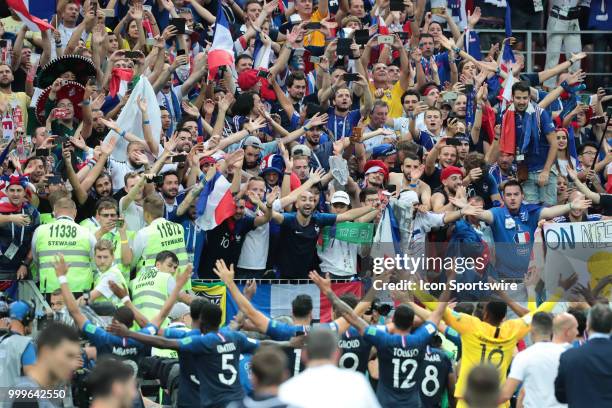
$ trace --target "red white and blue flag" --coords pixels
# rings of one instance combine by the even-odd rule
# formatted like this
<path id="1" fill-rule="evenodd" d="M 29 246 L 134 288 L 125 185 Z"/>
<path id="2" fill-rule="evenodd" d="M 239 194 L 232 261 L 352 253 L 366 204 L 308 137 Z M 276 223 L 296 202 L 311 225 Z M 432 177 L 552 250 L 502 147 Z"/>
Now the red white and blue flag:
<path id="1" fill-rule="evenodd" d="M 198 199 L 196 206 L 196 225 L 206 231 L 213 229 L 235 213 L 235 203 L 230 189 L 231 184 L 221 173 L 217 172 L 213 178 L 207 182 Z"/>
<path id="2" fill-rule="evenodd" d="M 505 21 L 505 28 L 506 42 L 503 48 L 502 58 L 501 60 L 500 69 L 508 74 L 508 75 L 503 85 L 501 96 L 502 104 L 502 109 L 505 109 L 511 103 L 512 97 L 512 87 L 516 81 L 512 73 L 512 67 L 516 60 L 514 55 L 508 38 L 512 37 L 511 18 L 511 11 L 509 3 L 506 8 Z"/>
<path id="3" fill-rule="evenodd" d="M 529 243 L 530 241 L 530 234 L 527 230 L 526 232 L 517 232 L 514 237 L 514 239 L 515 243 L 522 244 Z"/>
<path id="4" fill-rule="evenodd" d="M 30 13 L 29 0 L 7 0 L 7 5 L 20 19 L 31 31 L 46 31 L 53 28 L 53 26 L 47 22 L 35 16 Z"/>
<path id="5" fill-rule="evenodd" d="M 224 66 L 233 66 L 234 64 L 233 42 L 227 18 L 224 13 L 221 2 L 219 2 L 212 45 L 208 53 L 209 80 L 215 78 L 219 67 Z"/>

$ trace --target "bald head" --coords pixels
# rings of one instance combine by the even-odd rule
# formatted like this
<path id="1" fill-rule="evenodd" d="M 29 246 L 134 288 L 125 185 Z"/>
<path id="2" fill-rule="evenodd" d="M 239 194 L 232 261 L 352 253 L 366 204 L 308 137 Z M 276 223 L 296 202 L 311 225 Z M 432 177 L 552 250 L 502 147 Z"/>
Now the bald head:
<path id="1" fill-rule="evenodd" d="M 558 343 L 567 343 L 571 342 L 575 339 L 578 334 L 578 323 L 576 319 L 572 314 L 566 313 L 562 313 L 555 316 L 553 320 L 553 342 Z"/>

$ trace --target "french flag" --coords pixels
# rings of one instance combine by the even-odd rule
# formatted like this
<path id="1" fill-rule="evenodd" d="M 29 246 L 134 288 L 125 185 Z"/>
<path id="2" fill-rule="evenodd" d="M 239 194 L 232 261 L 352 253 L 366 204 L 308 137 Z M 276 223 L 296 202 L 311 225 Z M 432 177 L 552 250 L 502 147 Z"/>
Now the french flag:
<path id="1" fill-rule="evenodd" d="M 313 284 L 301 284 L 297 285 L 283 284 L 258 284 L 257 290 L 252 300 L 252 304 L 260 311 L 271 318 L 275 318 L 281 316 L 289 316 L 292 314 L 291 303 L 298 295 L 303 294 L 309 295 L 312 299 L 313 303 L 313 319 L 322 322 L 328 322 L 332 321 L 332 306 L 326 296 L 320 292 L 317 286 Z M 336 282 L 332 283 L 332 291 L 339 296 L 346 293 L 354 293 L 359 299 L 363 294 L 363 283 L 358 281 L 353 282 Z M 239 311 L 238 307 L 228 291 L 227 293 L 226 314 L 226 322 L 229 323 Z M 198 295 L 198 285 L 193 285 L 194 292 Z M 239 289 L 243 290 L 244 286 L 242 283 L 238 283 Z"/>
<path id="2" fill-rule="evenodd" d="M 216 77 L 218 68 L 222 66 L 232 66 L 234 63 L 233 42 L 228 21 L 223 11 L 221 3 L 219 3 L 216 19 L 213 41 L 212 45 L 208 53 L 209 81 Z"/>
<path id="3" fill-rule="evenodd" d="M 530 234 L 527 230 L 526 232 L 519 232 L 515 234 L 514 239 L 515 243 L 519 244 L 523 244 L 531 242 L 530 241 Z"/>
<path id="4" fill-rule="evenodd" d="M 231 184 L 221 173 L 217 172 L 211 181 L 207 182 L 198 199 L 196 206 L 196 225 L 206 231 L 213 229 L 235 213 L 235 205 L 230 188 Z"/>
<path id="5" fill-rule="evenodd" d="M 53 28 L 53 26 L 45 21 L 31 14 L 28 0 L 7 0 L 7 4 L 8 8 L 15 12 L 23 23 L 28 27 L 30 31 L 46 31 Z"/>

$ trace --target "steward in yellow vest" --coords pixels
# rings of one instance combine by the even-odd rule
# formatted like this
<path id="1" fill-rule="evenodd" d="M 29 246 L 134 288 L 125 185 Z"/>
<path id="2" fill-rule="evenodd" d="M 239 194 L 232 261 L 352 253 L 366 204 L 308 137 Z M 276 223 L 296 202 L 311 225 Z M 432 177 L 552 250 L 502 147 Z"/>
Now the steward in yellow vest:
<path id="1" fill-rule="evenodd" d="M 177 257 L 173 252 L 167 251 L 162 251 L 156 256 L 154 266 L 141 269 L 137 276 L 132 282 L 132 300 L 134 305 L 146 318 L 150 320 L 159 313 L 168 298 L 176 286 L 175 276 L 179 262 Z M 179 301 L 187 304 L 191 304 L 191 296 L 181 290 L 178 296 Z"/>
<path id="2" fill-rule="evenodd" d="M 163 251 L 170 251 L 176 256 L 178 264 L 178 271 L 183 272 L 188 262 L 188 255 L 186 249 L 184 235 L 184 229 L 182 225 L 167 220 L 163 218 L 164 210 L 164 201 L 158 194 L 150 194 L 143 200 L 143 207 L 144 219 L 148 226 L 138 231 L 134 238 L 133 257 L 133 264 L 137 269 L 137 277 L 142 273 L 147 271 L 156 264 L 156 257 Z M 190 281 L 185 289 L 191 289 Z"/>
<path id="3" fill-rule="evenodd" d="M 112 244 L 111 249 L 113 253 L 114 266 L 123 274 L 124 280 L 129 281 L 132 258 L 132 251 L 130 247 L 130 239 L 133 239 L 135 233 L 131 231 L 127 231 L 127 227 L 123 219 L 118 218 L 118 203 L 112 198 L 101 198 L 96 205 L 96 213 L 95 217 L 88 218 L 82 221 L 80 225 L 86 227 L 96 238 L 98 242 L 102 239 L 109 240 Z"/>
<path id="4" fill-rule="evenodd" d="M 32 240 L 33 263 L 37 266 L 39 277 L 41 294 L 49 294 L 60 287 L 54 271 L 53 260 L 58 253 L 63 253 L 66 261 L 71 266 L 67 278 L 71 289 L 76 292 L 84 292 L 90 290 L 93 284 L 92 258 L 96 239 L 93 234 L 83 227 L 74 222 L 77 211 L 75 203 L 72 199 L 65 197 L 56 201 L 53 208 L 53 214 L 55 219 L 52 223 L 41 225 L 35 230 Z"/>

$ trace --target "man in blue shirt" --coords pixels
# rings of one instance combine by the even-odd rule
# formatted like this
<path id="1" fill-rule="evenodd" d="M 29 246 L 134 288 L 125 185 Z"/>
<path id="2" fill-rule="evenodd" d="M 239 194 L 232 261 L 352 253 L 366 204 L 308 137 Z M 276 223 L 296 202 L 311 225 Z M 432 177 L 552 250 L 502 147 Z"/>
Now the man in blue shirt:
<path id="1" fill-rule="evenodd" d="M 31 305 L 22 301 L 15 301 L 9 305 L 9 315 L 10 321 L 7 333 L 0 336 L 0 355 L 4 356 L 3 366 L 0 370 L 0 386 L 4 387 L 9 386 L 19 377 L 23 375 L 29 375 L 30 370 L 36 361 L 36 348 L 28 335 L 31 331 L 31 324 L 34 316 L 34 312 Z"/>
<path id="2" fill-rule="evenodd" d="M 377 398 L 383 408 L 406 406 L 420 407 L 420 388 L 418 384 L 416 374 L 423 361 L 425 348 L 434 334 L 440 321 L 447 302 L 441 298 L 436 309 L 427 321 L 417 329 L 412 331 L 415 312 L 410 306 L 402 304 L 397 307 L 393 316 L 393 325 L 387 332 L 369 324 L 358 315 L 350 307 L 340 300 L 331 289 L 331 280 L 320 277 L 315 271 L 309 275 L 313 281 L 328 298 L 332 304 L 338 311 L 352 326 L 356 328 L 366 341 L 376 348 L 379 361 L 379 379 L 377 389 Z M 443 297 L 447 298 L 450 292 L 446 291 Z"/>
<path id="3" fill-rule="evenodd" d="M 523 201 L 525 197 L 521 184 L 515 180 L 509 180 L 503 185 L 502 196 L 505 206 L 477 212 L 475 216 L 491 226 L 494 240 L 498 247 L 495 267 L 499 278 L 523 279 L 528 267 L 530 255 L 533 245 L 533 237 L 540 219 L 549 219 L 566 214 L 573 210 L 584 209 L 588 208 L 592 202 L 577 197 L 572 203 L 545 208 L 535 204 L 525 204 Z M 453 203 L 461 208 L 465 207 L 465 201 L 453 199 Z"/>
<path id="4" fill-rule="evenodd" d="M 366 206 L 350 210 L 342 214 L 313 213 L 315 208 L 315 197 L 311 192 L 305 191 L 300 194 L 295 205 L 297 212 L 281 214 L 274 212 L 272 217 L 275 222 L 281 226 L 278 264 L 281 278 L 288 279 L 307 279 L 309 271 L 319 267 L 319 262 L 316 250 L 316 245 L 319 234 L 323 227 L 346 221 L 351 221 L 365 215 L 371 211 L 377 211 L 372 206 Z M 296 263 L 296 259 L 301 261 Z"/>
<path id="5" fill-rule="evenodd" d="M 131 331 L 120 322 L 114 321 L 109 330 L 121 336 L 131 338 L 154 347 L 172 349 L 181 352 L 187 352 L 193 355 L 197 373 L 197 379 L 200 384 L 200 407 L 205 408 L 225 407 L 229 403 L 233 401 L 241 401 L 244 397 L 244 392 L 238 379 L 240 353 L 252 353 L 259 346 L 259 342 L 248 338 L 241 333 L 225 328 L 220 329 L 222 312 L 218 304 L 204 303 L 201 310 L 200 319 L 200 333 L 177 340 L 173 340 Z"/>
<path id="6" fill-rule="evenodd" d="M 557 201 L 556 187 L 557 183 L 555 174 L 551 174 L 551 168 L 557 157 L 557 141 L 555 133 L 555 128 L 549 113 L 530 101 L 530 89 L 527 84 L 519 82 L 513 85 L 512 90 L 513 103 L 509 109 L 514 109 L 515 117 L 515 137 L 517 154 L 515 158 L 518 162 L 522 162 L 527 166 L 529 175 L 524 184 L 525 198 L 527 202 L 535 204 L 555 205 Z"/>

